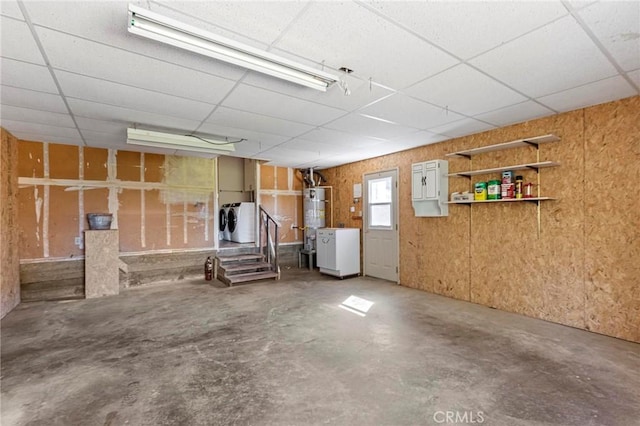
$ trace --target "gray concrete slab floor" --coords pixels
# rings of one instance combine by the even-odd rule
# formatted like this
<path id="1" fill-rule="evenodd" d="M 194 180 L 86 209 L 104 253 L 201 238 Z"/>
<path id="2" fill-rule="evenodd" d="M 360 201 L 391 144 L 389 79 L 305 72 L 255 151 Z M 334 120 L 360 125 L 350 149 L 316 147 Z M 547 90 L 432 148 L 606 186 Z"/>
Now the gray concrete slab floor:
<path id="1" fill-rule="evenodd" d="M 279 282 L 267 281 L 229 288 L 196 280 L 156 284 L 100 299 L 22 304 L 1 322 L 1 425 L 263 425 L 337 424 L 342 425 L 425 425 L 450 424 L 525 425 L 638 425 L 640 421 L 640 345 L 443 297 L 369 278 L 338 279 L 292 268 Z M 338 307 L 350 294 L 375 302 L 364 317 Z"/>

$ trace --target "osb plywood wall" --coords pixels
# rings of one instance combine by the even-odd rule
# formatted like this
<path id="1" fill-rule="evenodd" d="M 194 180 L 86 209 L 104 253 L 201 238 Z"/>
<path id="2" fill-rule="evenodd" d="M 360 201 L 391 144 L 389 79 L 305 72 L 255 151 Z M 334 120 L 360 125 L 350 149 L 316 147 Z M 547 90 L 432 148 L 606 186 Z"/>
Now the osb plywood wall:
<path id="1" fill-rule="evenodd" d="M 260 176 L 259 185 L 259 201 L 263 208 L 281 224 L 280 233 L 280 243 L 295 243 L 302 242 L 303 232 L 295 227 L 303 227 L 302 194 L 303 183 L 301 174 L 294 169 L 274 166 L 260 165 L 259 172 Z"/>
<path id="2" fill-rule="evenodd" d="M 18 141 L 20 234 L 19 243 L 21 259 L 68 258 L 84 254 L 82 242 L 76 245 L 76 237 L 83 237 L 83 231 L 88 228 L 86 213 L 114 213 L 113 229 L 120 229 L 120 252 L 132 252 L 213 247 L 214 230 L 213 197 L 215 189 L 214 160 L 190 157 L 180 157 L 35 142 Z"/>
<path id="3" fill-rule="evenodd" d="M 323 171 L 335 189 L 334 221 L 350 227 L 362 227 L 362 221 L 352 218 L 352 184 L 362 182 L 363 173 L 399 167 L 400 281 L 402 285 L 634 341 L 640 342 L 640 208 L 636 189 L 640 178 L 640 96 L 620 101 L 540 119 Z M 414 216 L 411 204 L 411 163 L 434 159 L 448 159 L 450 172 L 532 162 L 537 160 L 535 148 L 521 148 L 474 156 L 472 160 L 444 156 L 450 152 L 550 133 L 557 134 L 561 142 L 540 145 L 540 161 L 550 160 L 560 162 L 561 166 L 540 171 L 540 188 L 542 195 L 557 197 L 556 201 L 542 202 L 540 209 L 540 236 L 536 205 L 532 203 L 503 203 L 472 205 L 450 205 L 448 218 L 419 218 Z M 449 178 L 450 192 L 470 190 L 473 182 L 490 179 L 492 175 L 481 175 L 469 181 L 465 178 Z M 536 181 L 535 173 L 522 173 L 525 181 Z"/>
<path id="4" fill-rule="evenodd" d="M 19 259 L 18 246 L 18 208 L 17 204 L 18 182 L 18 170 L 17 166 L 18 146 L 17 140 L 9 133 L 0 128 L 1 135 L 0 158 L 0 243 L 0 319 L 8 313 L 20 302 Z"/>

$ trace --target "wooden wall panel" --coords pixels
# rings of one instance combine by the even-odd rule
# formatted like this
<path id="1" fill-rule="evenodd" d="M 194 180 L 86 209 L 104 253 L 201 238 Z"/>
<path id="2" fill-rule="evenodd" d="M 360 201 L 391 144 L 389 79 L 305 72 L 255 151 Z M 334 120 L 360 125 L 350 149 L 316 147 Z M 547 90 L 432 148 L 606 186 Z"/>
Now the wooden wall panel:
<path id="1" fill-rule="evenodd" d="M 167 244 L 167 207 L 161 200 L 160 190 L 150 190 L 145 192 L 145 201 L 146 205 L 145 212 L 145 229 L 146 249 L 151 250 L 157 250 L 170 248 Z"/>
<path id="2" fill-rule="evenodd" d="M 43 142 L 24 141 L 19 141 L 18 160 L 18 170 L 19 176 L 40 178 L 44 177 L 44 169 Z"/>
<path id="3" fill-rule="evenodd" d="M 105 149 L 86 147 L 83 149 L 84 163 L 84 179 L 89 180 L 106 180 L 108 171 L 107 167 L 108 151 Z"/>
<path id="4" fill-rule="evenodd" d="M 145 182 L 162 182 L 164 177 L 164 155 L 145 153 L 145 169 L 144 178 Z"/>
<path id="5" fill-rule="evenodd" d="M 117 179 L 124 181 L 140 181 L 140 158 L 141 154 L 139 152 L 125 151 L 118 151 L 116 156 L 117 160 Z"/>
<path id="6" fill-rule="evenodd" d="M 585 109 L 585 167 L 584 198 L 586 225 L 585 236 L 587 250 L 585 267 L 587 295 L 586 312 L 587 328 L 594 331 L 640 342 L 640 203 L 638 199 L 638 185 L 640 181 L 640 96 L 625 100 Z"/>
<path id="7" fill-rule="evenodd" d="M 362 181 L 363 173 L 399 167 L 400 246 L 400 281 L 404 285 L 505 310 L 640 342 L 640 267 L 638 263 L 640 244 L 640 211 L 634 189 L 640 179 L 638 112 L 640 108 L 640 97 L 544 118 L 322 171 L 335 188 L 334 222 L 349 227 L 362 227 L 361 222 L 348 210 L 353 204 L 352 185 Z M 522 148 L 475 156 L 473 160 L 445 157 L 445 153 L 554 132 L 562 138 L 560 142 L 540 146 L 540 161 L 553 160 L 561 163 L 560 167 L 541 170 L 540 177 L 542 195 L 557 197 L 557 201 L 540 203 L 540 236 L 536 204 L 450 205 L 448 218 L 416 218 L 411 207 L 410 165 L 414 162 L 441 158 L 448 160 L 451 172 L 536 161 L 534 148 Z M 450 192 L 470 190 L 473 182 L 499 177 L 495 174 L 475 177 L 471 180 L 456 177 L 449 180 Z M 536 181 L 535 172 L 523 173 L 526 181 Z"/>
<path id="8" fill-rule="evenodd" d="M 56 186 L 50 186 L 50 192 L 48 237 L 49 245 L 49 257 L 72 257 L 82 255 L 84 251 L 74 244 L 74 239 L 79 236 L 82 237 L 79 233 L 78 216 L 79 212 L 78 195 L 78 191 L 65 191 L 66 187 Z M 76 170 L 78 165 L 76 158 Z"/>
<path id="9" fill-rule="evenodd" d="M 267 165 L 260 165 L 260 190 L 269 189 L 276 189 L 275 183 L 276 179 L 276 167 Z"/>
<path id="10" fill-rule="evenodd" d="M 120 231 L 119 243 L 121 252 L 136 252 L 142 250 L 141 241 L 141 207 L 140 190 L 123 189 L 118 195 L 119 204 L 118 215 L 118 228 Z"/>
<path id="11" fill-rule="evenodd" d="M 0 252 L 0 319 L 9 313 L 21 301 L 20 290 L 18 232 L 18 151 L 16 138 L 1 127 L 0 154 Z"/>
<path id="12" fill-rule="evenodd" d="M 303 232 L 296 227 L 303 227 L 302 188 L 303 187 L 301 174 L 294 169 L 290 168 L 260 165 L 260 186 L 259 190 L 260 198 L 260 203 L 266 211 L 276 219 L 281 225 L 279 238 L 281 243 L 297 243 L 302 242 L 303 236 Z"/>
<path id="13" fill-rule="evenodd" d="M 18 209 L 19 213 L 18 222 L 19 247 L 20 259 L 38 259 L 44 257 L 43 247 L 42 224 L 42 216 L 43 212 L 42 203 L 44 191 L 44 186 L 28 186 L 26 187 L 21 187 L 18 192 Z"/>
<path id="14" fill-rule="evenodd" d="M 79 179 L 79 146 L 56 144 L 48 144 L 49 154 L 50 177 L 53 179 Z"/>
<path id="15" fill-rule="evenodd" d="M 109 213 L 108 204 L 108 197 L 109 191 L 105 188 L 93 188 L 83 190 L 83 200 L 85 216 L 79 220 L 84 221 L 84 229 L 89 229 L 89 225 L 86 216 L 87 213 Z"/>

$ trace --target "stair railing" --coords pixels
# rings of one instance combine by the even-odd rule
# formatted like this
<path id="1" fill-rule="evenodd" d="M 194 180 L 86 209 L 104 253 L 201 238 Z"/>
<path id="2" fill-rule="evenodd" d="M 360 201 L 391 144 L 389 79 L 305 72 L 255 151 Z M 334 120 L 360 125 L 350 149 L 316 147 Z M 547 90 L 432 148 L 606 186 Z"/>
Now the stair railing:
<path id="1" fill-rule="evenodd" d="M 259 232 L 259 250 L 264 255 L 267 262 L 271 265 L 270 269 L 278 274 L 277 279 L 280 279 L 279 252 L 279 231 L 280 225 L 260 204 L 259 209 L 259 219 L 260 223 Z"/>

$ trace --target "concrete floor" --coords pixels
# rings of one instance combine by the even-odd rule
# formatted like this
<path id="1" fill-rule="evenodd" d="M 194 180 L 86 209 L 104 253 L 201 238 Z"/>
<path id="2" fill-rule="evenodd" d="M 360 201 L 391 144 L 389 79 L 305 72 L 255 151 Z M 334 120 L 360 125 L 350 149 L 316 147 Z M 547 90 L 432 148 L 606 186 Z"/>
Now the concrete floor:
<path id="1" fill-rule="evenodd" d="M 262 424 L 419 425 L 442 424 L 534 425 L 633 425 L 640 420 L 640 345 L 495 310 L 365 278 L 340 280 L 291 269 L 280 282 L 269 281 L 230 288 L 211 286 L 201 281 L 182 281 L 129 290 L 119 296 L 81 301 L 22 304 L 2 321 L 2 425 L 149 425 Z M 360 317 L 337 306 L 351 294 L 376 302 L 366 317 Z"/>

